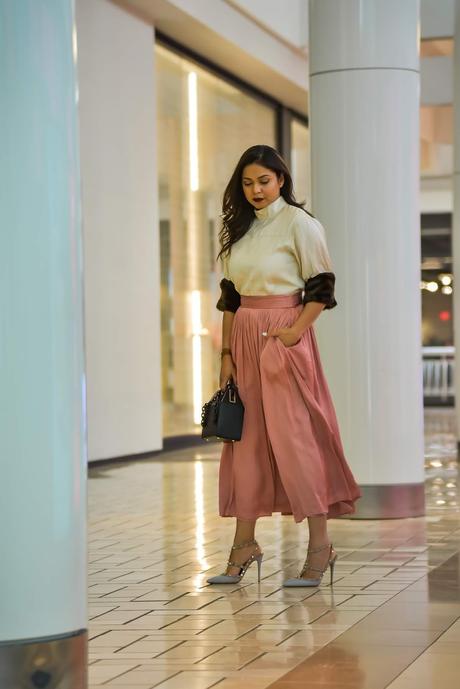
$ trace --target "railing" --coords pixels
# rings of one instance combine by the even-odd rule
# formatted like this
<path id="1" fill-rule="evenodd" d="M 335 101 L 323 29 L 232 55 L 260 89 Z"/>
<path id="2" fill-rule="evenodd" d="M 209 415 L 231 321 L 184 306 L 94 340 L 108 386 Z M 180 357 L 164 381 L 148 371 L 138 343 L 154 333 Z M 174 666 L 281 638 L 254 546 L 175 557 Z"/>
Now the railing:
<path id="1" fill-rule="evenodd" d="M 454 401 L 454 377 L 455 355 L 455 347 L 451 346 L 439 347 L 423 347 L 423 378 L 424 398 L 437 400 L 442 403 Z"/>

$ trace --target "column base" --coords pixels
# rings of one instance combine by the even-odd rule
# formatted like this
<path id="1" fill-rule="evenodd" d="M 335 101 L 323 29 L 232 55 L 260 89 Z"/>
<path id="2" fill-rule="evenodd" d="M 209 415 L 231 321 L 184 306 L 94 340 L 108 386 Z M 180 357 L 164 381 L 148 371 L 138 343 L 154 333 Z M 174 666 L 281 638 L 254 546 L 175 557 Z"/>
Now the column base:
<path id="1" fill-rule="evenodd" d="M 87 630 L 81 630 L 68 635 L 35 639 L 29 639 L 0 643 L 0 689 L 12 689 L 16 687 L 48 689 L 87 689 Z"/>
<path id="2" fill-rule="evenodd" d="M 424 482 L 415 484 L 395 484 L 373 485 L 359 485 L 363 495 L 356 503 L 356 513 L 345 517 L 352 519 L 394 519 L 425 516 L 425 491 Z"/>

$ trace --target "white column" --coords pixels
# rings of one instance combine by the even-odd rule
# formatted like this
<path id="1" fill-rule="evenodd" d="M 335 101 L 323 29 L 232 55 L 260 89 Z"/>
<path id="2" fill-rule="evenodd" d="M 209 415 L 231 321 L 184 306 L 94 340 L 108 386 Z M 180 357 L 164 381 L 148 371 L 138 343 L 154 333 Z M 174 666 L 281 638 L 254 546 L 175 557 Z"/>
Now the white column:
<path id="1" fill-rule="evenodd" d="M 420 240 L 419 195 L 419 0 L 346 0 L 310 0 L 310 84 L 312 152 L 312 188 L 313 212 L 324 223 L 335 267 L 338 307 L 320 319 L 318 330 L 322 355 L 336 406 L 347 458 L 364 493 L 357 503 L 357 517 L 400 517 L 424 514 L 423 399 L 421 364 Z"/>
<path id="2" fill-rule="evenodd" d="M 454 164 L 453 187 L 453 199 L 454 203 L 452 231 L 453 273 L 454 278 L 453 301 L 454 316 L 453 320 L 454 332 L 454 342 L 456 350 L 455 381 L 455 402 L 458 455 L 460 459 L 460 335 L 460 205 L 460 0 L 456 0 L 455 11 L 454 62 Z"/>
<path id="3" fill-rule="evenodd" d="M 86 686 L 86 484 L 85 385 L 82 316 L 82 265 L 77 120 L 76 51 L 72 1 L 68 0 L 5 0 L 0 3 L 0 85 L 2 96 L 0 112 L 0 408 L 1 475 L 0 524 L 1 533 L 0 602 L 0 687 L 62 686 L 80 689 Z"/>

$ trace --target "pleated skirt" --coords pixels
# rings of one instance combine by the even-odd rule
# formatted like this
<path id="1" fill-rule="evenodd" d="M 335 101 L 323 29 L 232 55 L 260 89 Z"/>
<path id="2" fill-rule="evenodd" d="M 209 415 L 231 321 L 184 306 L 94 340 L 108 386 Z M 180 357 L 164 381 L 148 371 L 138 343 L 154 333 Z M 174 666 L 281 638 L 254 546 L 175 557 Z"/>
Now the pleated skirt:
<path id="1" fill-rule="evenodd" d="M 324 514 L 329 518 L 355 513 L 354 502 L 362 495 L 345 458 L 334 406 L 322 367 L 313 325 L 308 327 L 297 344 L 286 347 L 277 336 L 265 337 L 262 332 L 292 326 L 303 309 L 300 292 L 292 295 L 260 296 L 243 296 L 234 317 L 231 338 L 231 348 L 236 367 L 238 389 L 245 408 L 242 437 L 240 441 L 223 444 L 219 472 L 219 511 L 221 516 L 252 520 L 278 512 L 292 515 L 297 523 L 309 516 Z"/>

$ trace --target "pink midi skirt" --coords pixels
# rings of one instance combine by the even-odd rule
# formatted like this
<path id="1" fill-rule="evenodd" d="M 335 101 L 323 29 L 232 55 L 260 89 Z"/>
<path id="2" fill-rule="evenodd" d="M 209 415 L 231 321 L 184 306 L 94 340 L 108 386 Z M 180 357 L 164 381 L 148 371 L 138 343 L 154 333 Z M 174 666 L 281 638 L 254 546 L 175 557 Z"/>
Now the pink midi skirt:
<path id="1" fill-rule="evenodd" d="M 260 296 L 241 296 L 241 304 L 234 316 L 231 338 L 231 347 L 236 367 L 238 389 L 245 408 L 241 441 L 223 444 L 219 476 L 219 511 L 221 516 L 232 516 L 244 520 L 251 520 L 277 512 L 292 514 L 297 523 L 309 516 L 324 514 L 329 518 L 355 513 L 354 503 L 361 495 L 344 455 L 335 411 L 321 363 L 313 326 L 309 327 L 295 345 L 286 347 L 277 336 L 265 337 L 261 332 L 292 326 L 303 309 L 300 292 L 292 295 Z"/>

